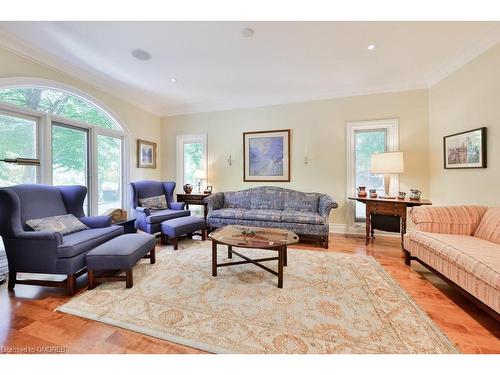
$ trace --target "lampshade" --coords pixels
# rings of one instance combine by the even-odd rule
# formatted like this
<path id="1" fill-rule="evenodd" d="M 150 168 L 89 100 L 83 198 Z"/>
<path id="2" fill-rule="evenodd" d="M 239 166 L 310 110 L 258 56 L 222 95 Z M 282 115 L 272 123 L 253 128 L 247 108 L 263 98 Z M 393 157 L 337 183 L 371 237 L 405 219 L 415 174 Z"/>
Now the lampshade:
<path id="1" fill-rule="evenodd" d="M 372 154 L 371 159 L 371 173 L 376 174 L 387 174 L 404 173 L 404 163 L 403 152 L 387 152 L 381 153 Z"/>
<path id="2" fill-rule="evenodd" d="M 202 180 L 207 178 L 206 170 L 198 169 L 196 170 L 195 171 L 193 177 L 196 179 L 200 179 Z"/>

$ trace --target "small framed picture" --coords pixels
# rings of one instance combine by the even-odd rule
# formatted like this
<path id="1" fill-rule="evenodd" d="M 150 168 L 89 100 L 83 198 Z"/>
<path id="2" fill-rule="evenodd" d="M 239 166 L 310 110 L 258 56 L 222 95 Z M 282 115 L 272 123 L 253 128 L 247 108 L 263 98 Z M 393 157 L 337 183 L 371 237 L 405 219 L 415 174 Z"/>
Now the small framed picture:
<path id="1" fill-rule="evenodd" d="M 211 186 L 207 186 L 204 192 L 206 194 L 211 194 L 212 192 L 213 187 Z"/>
<path id="2" fill-rule="evenodd" d="M 486 134 L 487 136 L 486 127 L 475 129 L 443 137 L 444 149 L 444 169 L 450 169 L 477 168 L 487 168 Z"/>
<path id="3" fill-rule="evenodd" d="M 156 169 L 156 157 L 157 157 L 156 153 L 157 145 L 156 143 L 138 139 L 137 142 L 137 168 L 151 168 Z"/>

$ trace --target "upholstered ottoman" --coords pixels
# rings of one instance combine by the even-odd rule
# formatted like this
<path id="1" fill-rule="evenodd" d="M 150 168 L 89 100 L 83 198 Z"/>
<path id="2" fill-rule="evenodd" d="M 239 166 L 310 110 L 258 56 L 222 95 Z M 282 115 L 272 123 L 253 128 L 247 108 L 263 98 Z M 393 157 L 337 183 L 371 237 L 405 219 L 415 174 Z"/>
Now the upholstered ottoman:
<path id="1" fill-rule="evenodd" d="M 133 285 L 133 277 L 132 268 L 141 258 L 149 258 L 151 264 L 155 264 L 155 247 L 156 241 L 155 236 L 148 234 L 126 234 L 110 240 L 96 247 L 86 255 L 89 289 L 93 289 L 97 282 L 112 281 L 126 281 L 126 287 L 130 289 Z M 125 277 L 119 275 L 125 271 Z M 104 271 L 115 271 L 110 273 Z M 101 271 L 98 275 L 96 271 Z"/>
<path id="2" fill-rule="evenodd" d="M 161 234 L 162 244 L 166 244 L 167 239 L 171 241 L 175 251 L 178 247 L 178 237 L 185 235 L 191 235 L 196 232 L 201 231 L 201 235 L 203 242 L 206 238 L 206 231 L 205 233 L 206 223 L 203 218 L 195 216 L 188 216 L 168 220 L 161 223 Z"/>

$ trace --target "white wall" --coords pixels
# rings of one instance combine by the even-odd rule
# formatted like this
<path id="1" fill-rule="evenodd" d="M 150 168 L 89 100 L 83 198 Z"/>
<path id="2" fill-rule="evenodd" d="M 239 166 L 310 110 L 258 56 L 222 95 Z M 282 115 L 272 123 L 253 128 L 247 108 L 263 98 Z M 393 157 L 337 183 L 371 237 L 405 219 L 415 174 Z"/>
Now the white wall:
<path id="1" fill-rule="evenodd" d="M 411 188 L 418 188 L 423 191 L 424 198 L 428 198 L 428 102 L 427 89 L 402 92 L 344 98 L 255 108 L 168 117 L 162 119 L 163 157 L 163 178 L 175 180 L 176 172 L 175 138 L 179 134 L 208 133 L 208 172 L 209 184 L 214 186 L 215 191 L 237 190 L 264 184 L 243 182 L 243 132 L 248 131 L 283 129 L 291 129 L 291 183 L 265 183 L 305 191 L 317 191 L 329 194 L 337 200 L 340 206 L 331 217 L 332 222 L 346 224 L 346 121 L 390 118 L 399 118 L 400 126 L 400 149 L 405 152 L 406 173 L 401 176 L 401 189 L 407 191 Z M 308 146 L 309 163 L 305 166 L 303 162 L 304 149 L 306 142 Z M 226 159 L 229 154 L 233 155 L 233 165 L 228 167 Z"/>
<path id="2" fill-rule="evenodd" d="M 475 204 L 500 206 L 500 52 L 500 44 L 498 44 L 434 86 L 429 91 L 429 110 L 430 118 L 429 141 L 430 163 L 430 188 L 432 201 L 438 205 Z M 452 134 L 481 127 L 487 126 L 488 150 L 487 169 L 460 169 L 456 170 L 444 169 L 443 164 L 443 137 Z"/>

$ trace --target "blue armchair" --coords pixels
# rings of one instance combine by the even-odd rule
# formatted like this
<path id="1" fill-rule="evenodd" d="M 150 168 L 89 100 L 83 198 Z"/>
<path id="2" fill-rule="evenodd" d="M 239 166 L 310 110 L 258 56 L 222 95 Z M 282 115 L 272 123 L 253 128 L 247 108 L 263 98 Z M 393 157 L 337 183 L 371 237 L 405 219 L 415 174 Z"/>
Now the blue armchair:
<path id="1" fill-rule="evenodd" d="M 174 202 L 173 198 L 173 194 L 176 184 L 172 181 L 162 182 L 150 180 L 145 180 L 141 181 L 136 181 L 131 183 L 132 193 L 131 195 L 132 199 L 131 205 L 135 211 L 137 222 L 137 228 L 147 233 L 154 234 L 161 231 L 160 226 L 161 222 L 171 219 L 186 216 L 190 216 L 190 211 L 184 209 L 186 204 Z M 152 210 L 140 206 L 139 199 L 159 196 L 164 194 L 168 205 L 168 209 L 160 210 Z"/>
<path id="2" fill-rule="evenodd" d="M 16 284 L 24 284 L 66 287 L 69 295 L 73 295 L 76 291 L 76 278 L 85 273 L 86 261 L 86 254 L 97 246 L 123 233 L 123 228 L 119 226 L 111 226 L 110 217 L 99 216 L 86 218 L 83 209 L 83 203 L 88 189 L 83 186 L 62 186 L 28 185 L 18 185 L 0 189 L 0 231 L 5 247 L 8 261 L 9 273 L 8 289 L 12 291 Z M 89 227 L 89 229 L 64 235 L 58 232 L 44 231 L 36 232 L 26 225 L 26 220 L 67 214 L 72 214 Z M 41 280 L 17 280 L 18 272 L 27 273 L 56 274 L 67 275 L 67 280 L 60 282 Z"/>

